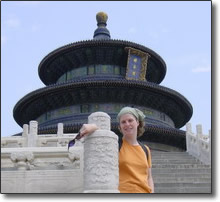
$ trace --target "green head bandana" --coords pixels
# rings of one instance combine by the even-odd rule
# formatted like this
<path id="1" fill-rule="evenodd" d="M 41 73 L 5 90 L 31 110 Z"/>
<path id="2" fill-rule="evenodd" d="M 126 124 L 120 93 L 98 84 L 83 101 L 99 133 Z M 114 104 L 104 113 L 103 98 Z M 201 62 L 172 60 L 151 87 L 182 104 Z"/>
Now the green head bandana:
<path id="1" fill-rule="evenodd" d="M 136 117 L 138 121 L 144 121 L 145 115 L 144 116 L 143 112 L 136 108 L 127 107 L 123 107 L 125 108 L 122 108 L 117 117 L 118 122 L 120 121 L 120 117 L 125 114 L 131 114 Z"/>

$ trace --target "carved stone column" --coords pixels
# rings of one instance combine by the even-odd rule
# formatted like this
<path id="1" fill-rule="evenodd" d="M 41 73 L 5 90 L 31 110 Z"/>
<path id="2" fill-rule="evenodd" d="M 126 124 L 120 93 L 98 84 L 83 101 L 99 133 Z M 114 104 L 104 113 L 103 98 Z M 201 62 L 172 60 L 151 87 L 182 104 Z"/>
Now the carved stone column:
<path id="1" fill-rule="evenodd" d="M 88 117 L 88 123 L 95 123 L 100 129 L 91 134 L 85 138 L 84 151 L 84 193 L 119 193 L 118 188 L 119 177 L 118 158 L 118 136 L 110 130 L 110 118 L 108 114 L 101 112 L 95 112 Z"/>

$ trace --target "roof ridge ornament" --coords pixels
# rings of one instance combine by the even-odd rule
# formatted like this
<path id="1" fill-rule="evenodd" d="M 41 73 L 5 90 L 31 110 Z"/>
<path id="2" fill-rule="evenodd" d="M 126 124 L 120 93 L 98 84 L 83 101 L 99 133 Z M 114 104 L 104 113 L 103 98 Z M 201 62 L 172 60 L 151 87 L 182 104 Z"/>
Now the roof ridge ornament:
<path id="1" fill-rule="evenodd" d="M 94 39 L 98 40 L 103 39 L 110 39 L 110 33 L 108 29 L 106 28 L 107 24 L 106 21 L 107 23 L 108 15 L 106 13 L 102 12 L 98 12 L 96 15 L 97 25 L 99 27 L 95 30 L 93 38 Z"/>

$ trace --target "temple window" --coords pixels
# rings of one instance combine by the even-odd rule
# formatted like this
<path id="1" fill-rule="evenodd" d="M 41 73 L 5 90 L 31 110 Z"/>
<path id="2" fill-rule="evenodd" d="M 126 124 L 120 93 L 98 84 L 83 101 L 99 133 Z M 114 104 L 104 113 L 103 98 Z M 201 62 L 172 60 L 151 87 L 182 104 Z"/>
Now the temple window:
<path id="1" fill-rule="evenodd" d="M 120 67 L 118 66 L 114 66 L 114 74 L 116 75 L 120 75 Z"/>
<path id="2" fill-rule="evenodd" d="M 57 83 L 60 83 L 68 81 L 75 79 L 79 77 L 85 77 L 88 75 L 112 75 L 110 76 L 118 75 L 116 76 L 120 75 L 124 76 L 126 73 L 125 67 L 121 67 L 116 65 L 111 65 L 100 64 L 96 65 L 91 65 L 77 68 L 69 71 L 63 74 L 57 81 Z"/>
<path id="3" fill-rule="evenodd" d="M 81 105 L 81 113 L 89 113 L 90 112 L 89 108 L 90 108 L 88 104 L 83 104 L 85 105 Z"/>
<path id="4" fill-rule="evenodd" d="M 88 65 L 88 75 L 92 75 L 95 74 L 95 69 L 94 65 L 90 65 L 89 67 Z"/>

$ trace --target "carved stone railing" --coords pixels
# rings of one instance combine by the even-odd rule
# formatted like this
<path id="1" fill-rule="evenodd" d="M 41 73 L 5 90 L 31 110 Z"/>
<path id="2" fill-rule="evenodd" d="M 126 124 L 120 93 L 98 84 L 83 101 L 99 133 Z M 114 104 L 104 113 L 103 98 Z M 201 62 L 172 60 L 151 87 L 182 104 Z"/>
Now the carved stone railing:
<path id="1" fill-rule="evenodd" d="M 203 134 L 202 131 L 202 127 L 201 125 L 197 125 L 196 128 L 196 134 L 192 132 L 192 127 L 190 123 L 187 123 L 186 126 L 186 135 L 187 151 L 189 154 L 195 157 L 205 164 L 210 165 L 211 165 L 211 130 L 209 130 L 209 134 L 207 135 Z"/>
<path id="2" fill-rule="evenodd" d="M 83 188 L 83 151 L 81 146 L 76 146 L 68 152 L 66 147 L 34 147 L 12 148 L 3 148 L 1 151 L 1 193 L 82 193 L 84 189 Z"/>
<path id="3" fill-rule="evenodd" d="M 47 135 L 42 134 L 38 135 L 37 133 L 38 129 L 38 122 L 36 121 L 30 121 L 29 125 L 25 124 L 23 125 L 23 129 L 22 136 L 3 137 L 1 141 L 1 148 L 7 148 L 28 147 L 67 147 L 68 142 L 76 136 L 76 134 L 64 134 L 63 131 L 63 124 L 59 122 L 58 127 L 57 134 L 53 134 Z M 80 142 L 77 143 L 80 144 Z"/>
<path id="4" fill-rule="evenodd" d="M 80 145 L 70 149 L 69 153 L 66 148 L 62 147 L 34 147 L 26 148 L 28 147 L 20 148 L 6 148 L 2 149 L 1 154 L 1 169 L 4 170 L 57 170 L 61 169 L 63 170 L 74 169 L 78 169 L 83 168 L 83 163 L 81 155 L 82 155 L 83 149 Z"/>
<path id="5" fill-rule="evenodd" d="M 63 134 L 63 124 L 59 122 L 58 127 L 57 134 L 43 135 L 45 134 L 37 134 L 38 129 L 38 125 L 37 121 L 30 121 L 29 125 L 24 124 L 22 136 L 3 137 L 1 140 L 1 157 L 2 191 L 6 193 L 70 193 L 74 192 L 95 193 L 113 193 L 118 192 L 118 136 L 110 131 L 110 117 L 105 113 L 101 112 L 97 112 L 90 115 L 88 122 L 96 124 L 100 129 L 96 131 L 87 137 L 77 141 L 75 145 L 68 150 L 67 147 L 68 142 L 76 136 L 76 134 Z"/>

